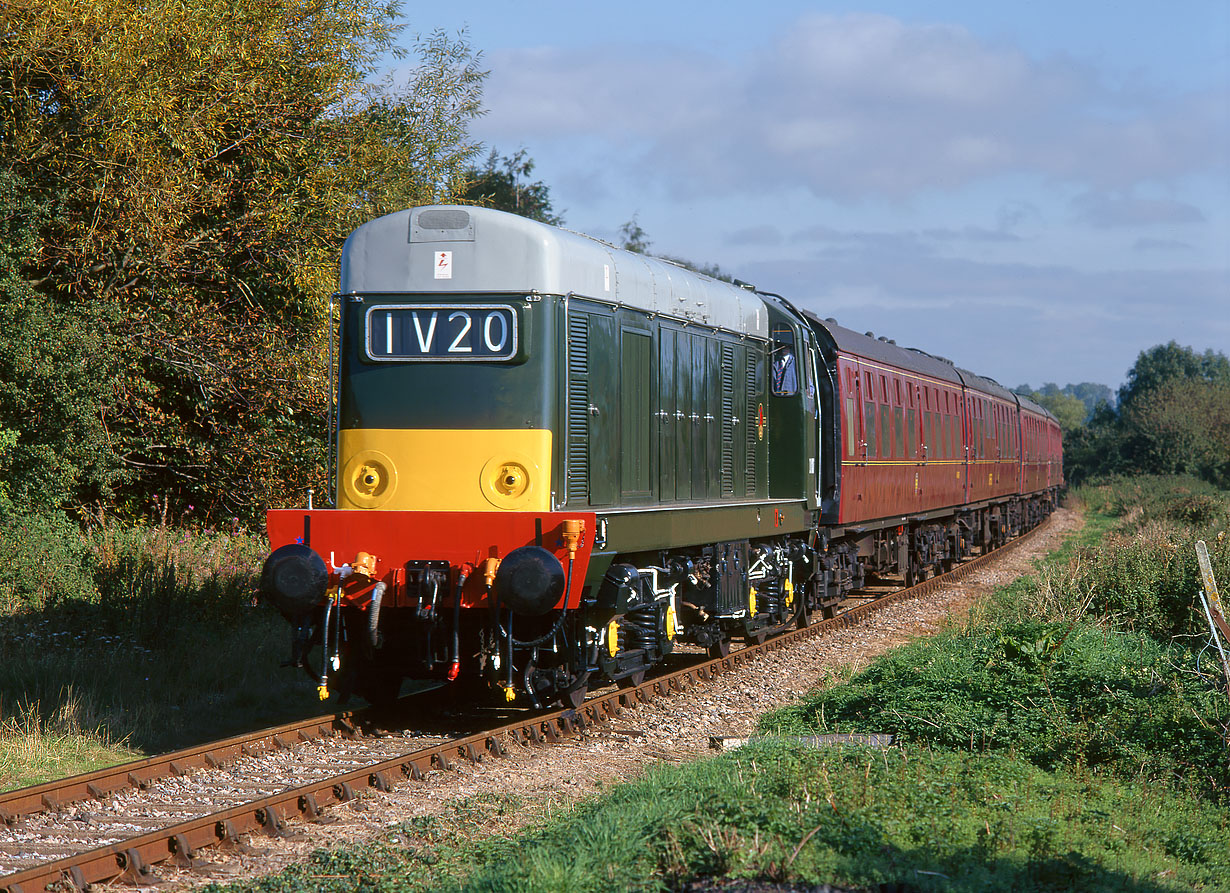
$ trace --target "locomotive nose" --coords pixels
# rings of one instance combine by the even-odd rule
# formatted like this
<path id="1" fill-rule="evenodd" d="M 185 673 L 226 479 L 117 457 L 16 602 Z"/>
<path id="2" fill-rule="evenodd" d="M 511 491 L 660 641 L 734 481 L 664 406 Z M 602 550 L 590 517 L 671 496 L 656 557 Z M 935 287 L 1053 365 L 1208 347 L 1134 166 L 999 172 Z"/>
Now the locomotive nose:
<path id="1" fill-rule="evenodd" d="M 317 607 L 324 598 L 327 585 L 328 573 L 323 559 L 310 548 L 301 544 L 291 543 L 274 550 L 266 560 L 261 573 L 260 590 L 262 597 L 270 603 L 289 621 L 294 623 Z"/>
<path id="2" fill-rule="evenodd" d="M 520 614 L 528 616 L 540 616 L 555 606 L 563 594 L 565 586 L 565 574 L 561 563 L 555 555 L 546 549 L 538 546 L 523 546 L 512 551 L 500 563 L 495 576 L 494 585 L 501 604 Z"/>

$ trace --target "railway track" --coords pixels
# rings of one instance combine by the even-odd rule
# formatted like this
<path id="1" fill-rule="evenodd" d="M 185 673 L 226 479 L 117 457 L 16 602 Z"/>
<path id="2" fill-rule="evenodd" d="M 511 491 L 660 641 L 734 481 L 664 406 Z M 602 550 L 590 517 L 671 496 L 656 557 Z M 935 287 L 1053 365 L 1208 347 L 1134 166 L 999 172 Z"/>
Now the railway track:
<path id="1" fill-rule="evenodd" d="M 0 795 L 0 893 L 41 893 L 49 888 L 84 890 L 88 884 L 115 881 L 140 884 L 157 882 L 153 866 L 167 860 L 191 867 L 209 847 L 240 846 L 244 834 L 279 834 L 293 818 L 314 820 L 329 806 L 352 799 L 364 788 L 384 790 L 461 762 L 500 758 L 511 748 L 552 743 L 609 721 L 626 709 L 687 689 L 787 645 L 864 622 L 889 605 L 924 596 L 1018 547 L 1047 526 L 1048 521 L 1001 547 L 920 584 L 859 603 L 840 614 L 717 658 L 665 673 L 633 688 L 598 692 L 578 708 L 511 717 L 466 731 L 435 729 L 391 735 L 372 730 L 373 710 L 322 716 Z M 181 782 L 204 775 L 211 793 L 190 792 Z M 275 774 L 268 761 L 280 764 Z"/>

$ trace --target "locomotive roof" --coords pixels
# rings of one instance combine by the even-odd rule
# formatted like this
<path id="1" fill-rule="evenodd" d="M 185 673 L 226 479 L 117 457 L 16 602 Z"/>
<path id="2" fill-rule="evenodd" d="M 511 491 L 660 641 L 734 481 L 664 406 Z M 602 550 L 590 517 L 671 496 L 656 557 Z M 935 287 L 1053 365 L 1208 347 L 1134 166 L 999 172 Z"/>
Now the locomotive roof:
<path id="1" fill-rule="evenodd" d="M 863 358 L 921 374 L 1003 399 L 1008 402 L 1019 402 L 1020 406 L 1045 417 L 1053 419 L 1051 413 L 1030 399 L 1016 394 L 993 380 L 955 365 L 951 360 L 933 355 L 919 349 L 898 346 L 894 341 L 868 333 L 860 333 L 842 326 L 831 319 L 823 320 L 808 311 L 801 311 L 816 330 L 828 333 L 836 350 Z"/>
<path id="2" fill-rule="evenodd" d="M 569 294 L 764 338 L 768 337 L 768 313 L 763 301 L 752 292 L 663 261 L 621 249 L 593 238 L 497 210 L 471 206 L 427 206 L 393 213 L 364 224 L 348 237 L 342 253 L 340 291 L 344 293 L 468 295 L 520 293 Z M 443 270 L 436 267 L 443 252 L 449 252 Z"/>

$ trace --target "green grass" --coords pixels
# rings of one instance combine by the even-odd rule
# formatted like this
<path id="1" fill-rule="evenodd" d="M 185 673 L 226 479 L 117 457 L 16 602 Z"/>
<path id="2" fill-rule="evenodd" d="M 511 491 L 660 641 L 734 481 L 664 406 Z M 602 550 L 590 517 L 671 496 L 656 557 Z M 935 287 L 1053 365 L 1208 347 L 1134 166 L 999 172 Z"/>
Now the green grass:
<path id="1" fill-rule="evenodd" d="M 44 719 L 35 705 L 23 709 L 0 722 L 0 790 L 35 784 L 52 779 L 65 777 L 138 758 L 139 754 L 109 740 L 109 736 L 96 729 L 82 728 L 79 721 L 80 701 L 72 691 L 68 691 L 56 715 L 49 720 Z"/>
<path id="2" fill-rule="evenodd" d="M 1014 891 L 1047 890 L 1156 890 L 1221 889 L 1230 878 L 1230 856 L 1222 843 L 1230 829 L 1230 812 L 1182 795 L 1086 774 L 1048 773 L 1012 755 L 962 754 L 915 747 L 878 751 L 852 747 L 818 752 L 767 741 L 731 755 L 683 766 L 651 770 L 641 781 L 617 787 L 599 799 L 531 819 L 529 828 L 506 838 L 502 831 L 525 820 L 526 804 L 502 800 L 463 801 L 445 816 L 406 823 L 373 844 L 333 852 L 319 851 L 305 864 L 267 878 L 226 888 L 264 893 L 366 891 L 586 891 L 679 889 L 686 881 L 709 877 L 852 885 L 904 884 L 909 890 Z"/>
<path id="3" fill-rule="evenodd" d="M 1216 662 L 1201 662 L 1186 648 L 1160 645 L 1141 633 L 1108 630 L 1086 622 L 1076 626 L 1036 623 L 940 634 L 893 650 L 846 684 L 813 694 L 798 704 L 761 718 L 761 731 L 772 734 L 808 734 L 849 731 L 888 733 L 910 744 L 975 753 L 1007 752 L 1045 770 L 1091 771 L 1224 801 L 1230 792 L 1224 732 L 1230 721 L 1230 706 L 1218 683 Z"/>
<path id="4" fill-rule="evenodd" d="M 321 712 L 312 683 L 303 674 L 278 666 L 289 654 L 289 631 L 284 621 L 267 608 L 253 606 L 255 578 L 266 550 L 263 538 L 235 532 L 177 530 L 160 525 L 145 527 L 97 526 L 85 534 L 52 521 L 23 519 L 5 528 L 7 537 L 38 532 L 62 565 L 43 575 L 36 561 L 17 568 L 19 581 L 8 586 L 0 629 L 0 790 L 26 785 L 196 743 L 224 734 Z"/>

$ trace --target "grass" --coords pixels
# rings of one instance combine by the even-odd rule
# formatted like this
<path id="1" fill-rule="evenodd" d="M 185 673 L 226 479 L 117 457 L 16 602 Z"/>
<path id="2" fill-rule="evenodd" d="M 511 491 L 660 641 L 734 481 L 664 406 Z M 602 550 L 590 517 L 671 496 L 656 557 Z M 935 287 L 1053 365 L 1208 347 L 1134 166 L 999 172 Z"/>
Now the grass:
<path id="1" fill-rule="evenodd" d="M 253 605 L 255 578 L 266 550 L 263 538 L 237 530 L 192 531 L 159 524 L 139 528 L 100 523 L 86 531 L 41 519 L 20 519 L 5 526 L 4 535 L 39 534 L 45 547 L 18 554 L 0 620 L 0 790 L 32 784 L 320 711 L 313 686 L 306 677 L 278 666 L 289 654 L 287 624 L 270 610 Z M 55 557 L 54 573 L 44 573 L 36 558 L 39 553 Z"/>
<path id="2" fill-rule="evenodd" d="M 82 707 L 80 698 L 70 689 L 65 694 L 55 715 L 46 720 L 36 705 L 26 706 L 0 722 L 0 789 L 25 786 L 56 778 L 66 777 L 137 758 L 139 754 L 112 740 L 105 730 L 82 725 Z"/>
<path id="3" fill-rule="evenodd" d="M 807 750 L 767 741 L 730 755 L 678 767 L 659 768 L 594 800 L 547 814 L 515 800 L 460 801 L 444 816 L 411 820 L 368 845 L 314 853 L 306 863 L 269 877 L 224 888 L 265 893 L 368 891 L 558 891 L 673 890 L 700 878 L 748 878 L 797 884 L 839 883 L 860 888 L 900 884 L 903 889 L 977 891 L 1081 890 L 1159 891 L 1221 888 L 1230 871 L 1230 858 L 1221 842 L 1230 827 L 1230 812 L 1182 795 L 1098 776 L 1047 772 L 1011 755 L 977 755 L 920 748 Z"/>
<path id="4" fill-rule="evenodd" d="M 407 823 L 368 845 L 315 853 L 307 863 L 268 878 L 227 888 L 264 893 L 443 890 L 521 891 L 676 890 L 707 879 L 747 878 L 773 882 L 919 890 L 1230 890 L 1230 789 L 1225 746 L 1230 707 L 1193 607 L 1194 539 L 1208 541 L 1220 579 L 1230 579 L 1230 553 L 1225 544 L 1230 508 L 1228 495 L 1180 478 L 1106 482 L 1077 494 L 1087 505 L 1087 527 L 1039 565 L 1037 573 L 998 592 L 939 636 L 895 650 L 838 685 L 761 719 L 766 733 L 894 732 L 900 743 L 891 749 L 801 747 L 771 736 L 739 752 L 685 766 L 651 769 L 644 778 L 569 808 L 508 800 L 458 801 L 451 812 Z"/>

